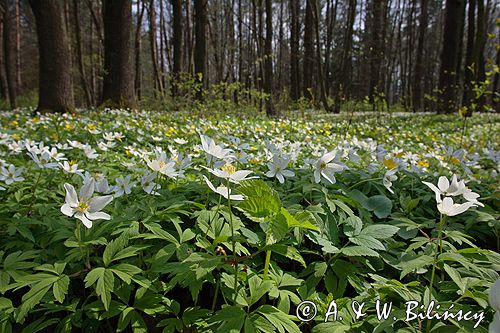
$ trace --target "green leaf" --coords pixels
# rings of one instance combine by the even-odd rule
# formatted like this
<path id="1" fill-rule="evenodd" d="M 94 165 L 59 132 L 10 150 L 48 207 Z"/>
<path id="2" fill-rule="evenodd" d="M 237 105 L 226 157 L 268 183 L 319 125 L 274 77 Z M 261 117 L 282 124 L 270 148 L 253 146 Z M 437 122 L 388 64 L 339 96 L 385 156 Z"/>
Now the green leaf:
<path id="1" fill-rule="evenodd" d="M 367 247 L 363 246 L 347 246 L 349 247 L 342 248 L 341 251 L 344 255 L 349 256 L 364 256 L 377 257 L 379 256 L 378 252 L 375 251 Z"/>
<path id="2" fill-rule="evenodd" d="M 271 246 L 270 245 L 269 249 L 274 252 L 278 254 L 282 255 L 288 258 L 296 261 L 300 263 L 304 267 L 306 267 L 306 263 L 299 251 L 294 247 L 293 246 L 289 246 L 282 244 L 275 244 Z"/>
<path id="3" fill-rule="evenodd" d="M 53 294 L 56 300 L 62 304 L 64 302 L 65 296 L 68 292 L 68 289 L 70 281 L 69 277 L 65 275 L 63 275 L 59 277 L 59 278 L 53 285 Z"/>
<path id="4" fill-rule="evenodd" d="M 251 218 L 267 218 L 279 213 L 281 206 L 281 201 L 277 192 L 270 187 L 262 180 L 249 180 L 241 183 L 238 189 L 239 192 L 244 195 L 245 199 L 237 206 L 246 213 L 245 214 Z"/>
<path id="5" fill-rule="evenodd" d="M 280 213 L 274 217 L 269 223 L 266 232 L 266 245 L 274 244 L 280 241 L 287 233 L 289 228 L 286 216 Z"/>
<path id="6" fill-rule="evenodd" d="M 94 269 L 88 273 L 85 279 L 85 286 L 89 287 L 97 282 L 95 290 L 97 295 L 100 296 L 106 310 L 108 312 L 111 299 L 111 293 L 114 288 L 114 278 L 112 269 L 107 269 L 103 267 L 99 267 Z"/>
<path id="7" fill-rule="evenodd" d="M 373 224 L 375 225 L 370 225 L 366 227 L 362 230 L 360 234 L 363 235 L 370 236 L 377 239 L 386 239 L 390 238 L 395 234 L 398 232 L 399 228 L 395 226 L 384 224 Z"/>
<path id="8" fill-rule="evenodd" d="M 240 307 L 234 306 L 227 306 L 216 312 L 209 320 L 209 322 L 221 322 L 221 324 L 217 330 L 219 332 L 236 333 L 240 333 L 243 326 L 245 322 L 246 313 Z"/>
<path id="9" fill-rule="evenodd" d="M 254 311 L 262 315 L 281 333 L 300 333 L 299 327 L 291 320 L 292 316 L 289 315 L 270 305 L 263 305 Z"/>
<path id="10" fill-rule="evenodd" d="M 401 279 L 409 273 L 415 270 L 418 270 L 423 268 L 433 263 L 434 259 L 434 258 L 428 255 L 420 255 L 410 260 L 406 261 L 404 257 L 401 259 L 403 259 L 398 265 L 403 268 L 401 273 L 400 275 L 400 279 Z"/>
<path id="11" fill-rule="evenodd" d="M 360 218 L 356 216 L 350 216 L 345 220 L 344 231 L 345 235 L 351 237 L 359 235 L 362 229 L 362 222 Z"/>
<path id="12" fill-rule="evenodd" d="M 365 246 L 371 249 L 376 250 L 380 250 L 384 251 L 385 250 L 385 246 L 378 240 L 373 237 L 366 235 L 361 234 L 354 237 L 349 237 L 349 240 L 353 243 L 361 246 Z"/>
<path id="13" fill-rule="evenodd" d="M 384 195 L 376 195 L 369 198 L 363 204 L 364 208 L 370 211 L 374 211 L 375 215 L 379 218 L 384 218 L 388 217 L 391 213 L 392 207 L 392 201 Z"/>

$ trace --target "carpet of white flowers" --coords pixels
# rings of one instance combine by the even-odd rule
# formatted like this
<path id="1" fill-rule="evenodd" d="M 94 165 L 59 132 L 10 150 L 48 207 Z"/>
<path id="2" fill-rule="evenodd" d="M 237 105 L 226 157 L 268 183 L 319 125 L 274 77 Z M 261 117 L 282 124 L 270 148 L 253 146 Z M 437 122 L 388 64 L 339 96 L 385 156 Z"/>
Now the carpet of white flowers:
<path id="1" fill-rule="evenodd" d="M 500 115 L 477 115 L 465 120 L 457 116 L 356 114 L 341 116 L 310 114 L 273 119 L 234 113 L 222 115 L 113 110 L 89 111 L 60 115 L 42 115 L 25 110 L 0 114 L 0 332 L 421 332 L 487 332 L 494 317 L 500 327 L 500 285 L 491 289 L 500 272 L 500 175 Z M 389 306 L 387 316 L 381 316 L 381 304 Z"/>

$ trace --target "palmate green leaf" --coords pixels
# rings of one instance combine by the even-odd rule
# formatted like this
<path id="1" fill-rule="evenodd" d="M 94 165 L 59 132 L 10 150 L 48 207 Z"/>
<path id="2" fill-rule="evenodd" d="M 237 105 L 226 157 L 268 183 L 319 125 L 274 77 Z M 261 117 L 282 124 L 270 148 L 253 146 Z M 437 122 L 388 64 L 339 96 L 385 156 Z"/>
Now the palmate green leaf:
<path id="1" fill-rule="evenodd" d="M 361 234 L 353 237 L 349 237 L 349 241 L 357 245 L 364 246 L 374 250 L 380 250 L 384 251 L 385 250 L 385 246 L 378 240 L 371 236 Z"/>
<path id="2" fill-rule="evenodd" d="M 271 245 L 276 243 L 283 239 L 288 232 L 289 227 L 287 221 L 286 216 L 280 213 L 274 217 L 269 223 L 267 227 L 266 234 L 266 245 Z"/>
<path id="3" fill-rule="evenodd" d="M 270 187 L 262 180 L 249 180 L 241 183 L 237 190 L 246 197 L 237 207 L 245 212 L 246 215 L 250 218 L 268 218 L 280 212 L 281 205 L 281 201 L 277 192 Z"/>
<path id="4" fill-rule="evenodd" d="M 370 236 L 376 239 L 386 239 L 390 238 L 394 235 L 399 231 L 399 228 L 395 226 L 384 224 L 373 224 L 375 225 L 370 225 L 364 228 L 360 233 L 360 235 Z"/>
<path id="5" fill-rule="evenodd" d="M 273 288 L 273 282 L 269 280 L 265 280 L 265 281 L 256 275 L 254 275 L 248 279 L 248 284 L 250 293 L 250 297 L 247 301 L 248 305 L 251 306 L 257 302 L 266 294 Z"/>
<path id="6" fill-rule="evenodd" d="M 284 244 L 275 244 L 269 247 L 271 251 L 284 256 L 287 258 L 294 260 L 298 262 L 304 267 L 306 267 L 306 263 L 304 259 L 300 253 L 296 248 L 292 246 L 288 246 Z"/>
<path id="7" fill-rule="evenodd" d="M 16 322 L 18 323 L 22 322 L 27 314 L 38 304 L 51 288 L 54 282 L 58 280 L 58 276 L 54 276 L 51 278 L 47 278 L 40 281 L 33 286 L 27 293 L 23 295 L 22 299 L 22 303 L 18 310 L 16 314 Z"/>
<path id="8" fill-rule="evenodd" d="M 434 260 L 434 258 L 428 255 L 420 255 L 415 258 L 413 258 L 409 260 L 405 260 L 404 256 L 401 261 L 398 265 L 403 268 L 401 273 L 400 275 L 400 279 L 401 279 L 412 271 L 417 270 L 423 269 L 427 266 L 432 264 Z"/>
<path id="9" fill-rule="evenodd" d="M 221 323 L 217 330 L 219 332 L 236 333 L 240 333 L 245 322 L 246 313 L 244 312 L 242 308 L 235 306 L 227 306 L 216 312 L 208 321 L 214 323 L 221 322 Z"/>
<path id="10" fill-rule="evenodd" d="M 362 229 L 362 221 L 359 217 L 355 216 L 350 216 L 345 220 L 344 229 L 343 227 L 344 233 L 345 235 L 351 237 L 359 235 Z"/>
<path id="11" fill-rule="evenodd" d="M 99 267 L 94 269 L 88 273 L 85 279 L 85 287 L 87 288 L 96 283 L 97 282 L 95 289 L 97 295 L 101 297 L 101 300 L 107 312 L 108 311 L 111 300 L 111 293 L 114 289 L 114 277 L 112 269 L 107 269 L 103 267 Z"/>
<path id="12" fill-rule="evenodd" d="M 281 311 L 273 306 L 265 304 L 259 307 L 255 311 L 263 316 L 281 333 L 300 333 L 299 327 L 291 320 L 292 316 L 285 313 Z"/>
<path id="13" fill-rule="evenodd" d="M 65 296 L 68 292 L 68 289 L 70 281 L 69 277 L 65 275 L 62 275 L 53 285 L 53 293 L 56 300 L 62 304 L 64 302 Z"/>
<path id="14" fill-rule="evenodd" d="M 343 254 L 347 256 L 357 256 L 366 257 L 364 256 L 373 257 L 377 257 L 379 256 L 378 252 L 375 251 L 365 246 L 348 246 L 346 247 L 341 249 L 342 254 Z"/>
<path id="15" fill-rule="evenodd" d="M 364 208 L 370 211 L 373 211 L 375 215 L 379 218 L 384 218 L 388 217 L 391 213 L 392 207 L 392 201 L 385 196 L 381 195 L 376 195 L 369 198 L 362 203 Z"/>

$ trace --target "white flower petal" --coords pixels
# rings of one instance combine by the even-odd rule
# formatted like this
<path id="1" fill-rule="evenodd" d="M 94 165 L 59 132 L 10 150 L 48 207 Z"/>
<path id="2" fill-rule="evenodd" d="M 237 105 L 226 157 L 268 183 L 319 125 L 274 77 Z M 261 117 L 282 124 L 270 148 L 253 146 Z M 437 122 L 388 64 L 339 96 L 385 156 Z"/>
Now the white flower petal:
<path id="1" fill-rule="evenodd" d="M 65 182 L 64 187 L 66 191 L 65 202 L 71 206 L 72 207 L 74 207 L 78 206 L 78 199 L 77 194 L 75 188 L 70 184 L 66 183 Z"/>
<path id="2" fill-rule="evenodd" d="M 104 208 L 104 207 L 112 201 L 113 197 L 114 196 L 108 195 L 105 196 L 97 197 L 92 198 L 89 202 L 89 207 L 88 211 L 91 213 L 97 212 Z"/>
<path id="3" fill-rule="evenodd" d="M 85 226 L 86 227 L 90 229 L 92 226 L 92 221 L 87 218 L 83 213 L 79 212 L 78 211 L 75 215 L 76 218 L 80 220 Z"/>
<path id="4" fill-rule="evenodd" d="M 489 291 L 489 302 L 492 308 L 500 312 L 500 278 L 498 278 L 494 284 L 491 287 Z"/>
<path id="5" fill-rule="evenodd" d="M 80 190 L 80 200 L 87 201 L 91 198 L 92 194 L 94 193 L 95 181 L 93 178 L 90 178 L 90 180 L 84 184 Z"/>
<path id="6" fill-rule="evenodd" d="M 450 186 L 450 184 L 448 180 L 445 176 L 440 176 L 438 182 L 438 187 L 441 192 L 446 192 Z"/>
<path id="7" fill-rule="evenodd" d="M 75 211 L 74 210 L 69 204 L 65 203 L 60 209 L 63 214 L 70 217 L 74 215 Z"/>
<path id="8" fill-rule="evenodd" d="M 100 219 L 109 220 L 111 219 L 111 216 L 109 214 L 102 212 L 89 212 L 85 214 L 88 219 L 91 220 L 96 220 Z"/>

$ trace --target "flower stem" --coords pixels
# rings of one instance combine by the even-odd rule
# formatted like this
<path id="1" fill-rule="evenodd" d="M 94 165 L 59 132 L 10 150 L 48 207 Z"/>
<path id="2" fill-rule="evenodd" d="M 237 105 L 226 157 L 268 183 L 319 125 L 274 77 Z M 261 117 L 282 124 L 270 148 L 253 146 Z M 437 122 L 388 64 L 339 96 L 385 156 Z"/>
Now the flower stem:
<path id="1" fill-rule="evenodd" d="M 434 283 L 435 277 L 435 273 L 437 264 L 437 260 L 439 255 L 442 254 L 442 237 L 443 227 L 446 220 L 446 215 L 441 214 L 440 217 L 440 221 L 438 225 L 438 246 L 436 250 L 435 251 L 432 269 L 431 274 L 429 289 L 429 302 L 431 301 L 432 297 Z M 430 333 L 431 324 L 429 320 L 426 329 L 426 333 Z M 442 275 L 442 281 L 444 277 L 444 275 Z"/>
<path id="2" fill-rule="evenodd" d="M 266 256 L 264 270 L 264 280 L 267 280 L 268 278 L 268 273 L 270 264 L 271 254 L 271 250 L 267 250 L 266 252 Z"/>
<path id="3" fill-rule="evenodd" d="M 236 243 L 234 235 L 234 228 L 232 212 L 231 208 L 230 189 L 230 183 L 228 179 L 227 183 L 228 193 L 228 205 L 230 222 L 231 234 L 231 239 L 232 251 L 234 259 L 236 259 L 236 255 L 235 251 Z M 237 294 L 238 270 L 238 265 L 236 260 L 234 260 L 234 299 L 233 301 L 235 305 L 236 303 Z"/>
<path id="4" fill-rule="evenodd" d="M 76 234 L 75 234 L 80 251 L 82 259 L 86 268 L 90 270 L 90 265 L 86 257 L 84 249 L 82 246 L 82 242 L 81 241 L 82 237 L 81 228 L 81 223 L 79 222 L 77 222 Z"/>

